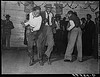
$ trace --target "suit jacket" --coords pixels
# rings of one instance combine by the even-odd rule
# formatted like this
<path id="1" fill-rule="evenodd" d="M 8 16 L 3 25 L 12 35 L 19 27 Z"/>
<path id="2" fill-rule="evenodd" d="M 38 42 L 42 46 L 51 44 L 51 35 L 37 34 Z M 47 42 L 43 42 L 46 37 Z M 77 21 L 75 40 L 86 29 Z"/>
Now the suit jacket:
<path id="1" fill-rule="evenodd" d="M 11 29 L 15 28 L 14 27 L 14 26 L 12 21 L 6 22 L 6 20 L 4 20 L 3 27 L 3 33 L 7 34 L 11 34 Z"/>
<path id="2" fill-rule="evenodd" d="M 45 35 L 46 31 L 45 25 L 46 23 L 46 15 L 45 11 L 42 11 L 40 14 L 42 18 L 42 23 L 39 31 L 38 32 L 38 36 L 40 33 L 44 33 Z M 51 18 L 52 26 L 51 24 L 52 30 L 55 28 L 56 28 L 56 26 L 54 18 L 54 14 L 51 12 L 53 15 L 52 20 Z"/>
<path id="3" fill-rule="evenodd" d="M 37 33 L 37 37 L 40 39 L 42 39 L 40 40 L 45 42 L 46 38 L 46 34 L 47 30 L 45 25 L 46 23 L 45 19 L 46 21 L 46 15 L 45 11 L 42 11 L 40 14 L 42 18 L 42 21 L 40 29 Z M 56 26 L 54 18 L 54 14 L 51 20 L 52 24 L 51 26 L 52 30 L 53 32 L 53 30 Z M 53 13 L 52 12 L 52 14 L 53 14 Z"/>
<path id="4" fill-rule="evenodd" d="M 85 36 L 89 38 L 93 38 L 95 33 L 95 25 L 93 21 L 91 19 L 88 23 L 87 21 L 86 24 L 84 28 L 85 32 Z"/>
<path id="5" fill-rule="evenodd" d="M 46 18 L 46 14 L 45 11 L 42 11 L 41 14 L 44 26 L 46 22 L 46 20 L 45 22 Z M 53 16 L 51 20 L 52 25 L 50 26 L 53 28 L 55 28 L 56 27 L 54 18 L 54 14 L 51 12 Z"/>

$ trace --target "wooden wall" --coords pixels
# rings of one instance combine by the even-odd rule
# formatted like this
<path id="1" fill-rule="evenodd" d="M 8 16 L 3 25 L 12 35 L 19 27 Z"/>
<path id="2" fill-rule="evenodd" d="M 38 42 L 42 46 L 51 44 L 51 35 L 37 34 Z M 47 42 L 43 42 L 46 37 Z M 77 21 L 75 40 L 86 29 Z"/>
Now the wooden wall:
<path id="1" fill-rule="evenodd" d="M 24 36 L 24 29 L 20 23 L 21 21 L 25 20 L 25 12 L 22 10 L 24 10 L 24 6 L 18 6 L 16 3 L 16 1 L 12 2 L 13 1 L 9 1 L 9 3 L 8 1 L 6 5 L 5 12 L 6 14 L 10 14 L 11 18 L 11 20 L 13 23 L 15 28 L 12 30 L 11 41 L 11 47 L 23 47 L 26 45 L 23 44 Z M 2 15 L 4 11 L 3 5 L 4 6 L 2 2 L 1 6 L 2 4 Z M 4 18 L 3 15 L 2 18 Z"/>
<path id="2" fill-rule="evenodd" d="M 11 19 L 14 24 L 14 28 L 15 27 L 12 31 L 11 40 L 11 46 L 14 47 L 25 47 L 24 43 L 23 45 L 24 35 L 24 29 L 20 23 L 20 22 L 25 20 L 25 17 L 26 13 L 24 11 L 24 6 L 22 5 L 18 6 L 17 1 L 6 1 L 7 3 L 5 7 L 5 12 L 6 14 L 10 14 L 11 15 Z M 78 6 L 78 8 L 73 11 L 76 11 L 77 12 L 79 17 L 82 18 L 82 17 L 86 17 L 87 12 L 88 13 L 92 14 L 93 18 L 92 19 L 94 22 L 95 15 L 96 14 L 89 9 L 89 8 L 85 10 L 84 9 L 80 9 Z M 1 18 L 4 19 L 3 15 L 4 13 L 4 1 L 1 1 Z M 62 17 L 64 17 L 67 12 L 67 11 L 72 10 L 72 8 L 71 10 L 68 6 L 63 9 L 63 13 Z M 43 3 L 43 1 L 35 1 L 36 4 L 39 5 Z M 56 2 L 54 1 L 48 1 L 45 3 L 49 3 L 53 4 Z M 41 6 L 43 12 L 44 9 L 45 11 L 44 5 Z M 98 8 L 96 11 L 97 11 L 100 9 Z M 72 5 L 74 6 L 77 4 Z M 78 3 L 81 4 L 81 2 Z M 96 7 L 94 6 L 93 6 L 94 8 Z"/>

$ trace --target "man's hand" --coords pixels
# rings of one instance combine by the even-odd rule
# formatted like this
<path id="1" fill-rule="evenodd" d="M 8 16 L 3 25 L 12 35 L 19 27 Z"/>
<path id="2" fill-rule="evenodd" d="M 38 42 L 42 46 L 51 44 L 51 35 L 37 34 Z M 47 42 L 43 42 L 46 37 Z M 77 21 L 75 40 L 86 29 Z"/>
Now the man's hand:
<path id="1" fill-rule="evenodd" d="M 21 22 L 21 23 L 25 29 L 25 25 L 24 22 Z"/>
<path id="2" fill-rule="evenodd" d="M 48 22 L 48 19 L 45 19 L 44 22 Z"/>
<path id="3" fill-rule="evenodd" d="M 27 27 L 32 30 L 34 27 L 30 26 Z"/>

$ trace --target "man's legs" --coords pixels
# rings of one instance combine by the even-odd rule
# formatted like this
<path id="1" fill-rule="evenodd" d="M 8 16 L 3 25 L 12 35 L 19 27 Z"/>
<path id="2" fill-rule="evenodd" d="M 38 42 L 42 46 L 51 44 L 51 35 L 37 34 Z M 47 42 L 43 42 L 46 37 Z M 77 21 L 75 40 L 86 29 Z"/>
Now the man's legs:
<path id="1" fill-rule="evenodd" d="M 6 46 L 6 36 L 7 35 L 3 34 L 2 41 L 3 48 L 7 47 Z"/>
<path id="2" fill-rule="evenodd" d="M 7 48 L 10 48 L 10 39 L 11 35 L 9 33 L 6 37 L 7 44 Z"/>
<path id="3" fill-rule="evenodd" d="M 28 47 L 28 52 L 30 59 L 30 63 L 29 64 L 30 66 L 33 65 L 34 58 L 34 54 L 33 50 L 34 40 L 31 34 L 27 34 Z"/>
<path id="4" fill-rule="evenodd" d="M 48 46 L 46 51 L 45 54 L 47 55 L 48 59 L 48 64 L 49 62 L 50 58 L 52 50 L 53 50 L 54 42 L 53 35 L 51 27 L 47 27 L 47 40 L 46 41 Z"/>
<path id="5" fill-rule="evenodd" d="M 77 45 L 77 49 L 78 53 L 77 59 L 80 61 L 82 61 L 82 32 L 80 28 L 79 29 L 79 30 L 77 38 L 77 43 L 76 41 Z"/>
<path id="6" fill-rule="evenodd" d="M 72 54 L 76 40 L 78 32 L 77 30 L 79 29 L 75 28 L 71 31 L 71 32 L 69 36 L 67 49 L 65 55 L 64 59 L 67 59 L 71 61 L 72 59 Z"/>
<path id="7" fill-rule="evenodd" d="M 42 32 L 38 37 L 37 42 L 37 46 L 38 58 L 40 61 L 40 65 L 43 65 L 43 57 L 45 44 L 45 37 L 44 39 Z"/>
<path id="8" fill-rule="evenodd" d="M 45 53 L 49 58 L 50 56 L 50 55 L 53 49 L 54 43 L 51 35 L 48 35 L 47 38 L 49 41 L 47 49 Z"/>

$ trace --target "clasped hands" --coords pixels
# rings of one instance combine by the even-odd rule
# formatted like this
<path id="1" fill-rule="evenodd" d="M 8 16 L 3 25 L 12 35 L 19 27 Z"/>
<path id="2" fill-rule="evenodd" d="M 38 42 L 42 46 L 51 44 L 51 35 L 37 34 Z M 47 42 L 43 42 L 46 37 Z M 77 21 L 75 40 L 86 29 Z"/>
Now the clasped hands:
<path id="1" fill-rule="evenodd" d="M 33 30 L 33 28 L 35 27 L 29 26 L 26 28 Z M 25 29 L 26 25 L 23 23 L 25 22 L 21 22 L 21 23 Z"/>

